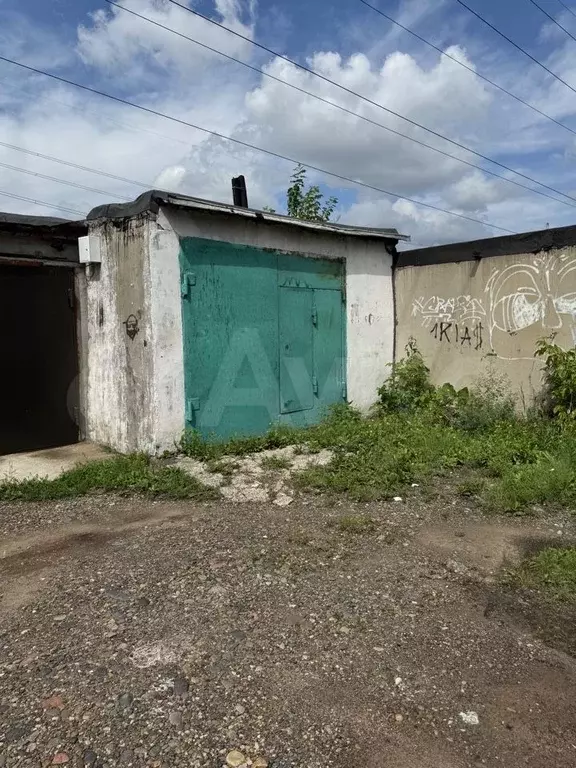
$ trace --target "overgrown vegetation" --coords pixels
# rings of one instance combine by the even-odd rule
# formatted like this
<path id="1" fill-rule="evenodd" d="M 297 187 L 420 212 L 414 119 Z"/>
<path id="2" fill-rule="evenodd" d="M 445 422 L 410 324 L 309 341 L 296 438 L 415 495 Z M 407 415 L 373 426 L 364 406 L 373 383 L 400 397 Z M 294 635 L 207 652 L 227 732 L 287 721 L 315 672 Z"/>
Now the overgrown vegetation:
<path id="1" fill-rule="evenodd" d="M 237 462 L 229 460 L 225 461 L 221 460 L 212 460 L 207 463 L 208 471 L 221 474 L 227 476 L 231 476 L 241 465 Z"/>
<path id="2" fill-rule="evenodd" d="M 263 457 L 261 463 L 262 468 L 270 470 L 278 470 L 289 469 L 291 465 L 291 460 L 284 456 L 280 456 L 272 455 Z"/>
<path id="3" fill-rule="evenodd" d="M 306 169 L 302 165 L 298 165 L 291 176 L 290 183 L 287 193 L 287 212 L 289 216 L 305 220 L 326 222 L 330 221 L 337 204 L 337 198 L 332 196 L 325 199 L 318 186 L 314 184 L 305 190 L 306 178 Z"/>
<path id="4" fill-rule="evenodd" d="M 539 344 L 538 353 L 545 358 L 546 394 L 541 411 L 528 416 L 516 414 L 506 383 L 492 373 L 472 388 L 457 390 L 450 385 L 434 386 L 422 357 L 412 340 L 406 348 L 406 357 L 394 366 L 390 377 L 380 389 L 380 401 L 371 418 L 365 418 L 348 405 L 335 406 L 320 424 L 306 429 L 278 425 L 262 436 L 219 443 L 206 442 L 193 430 L 184 436 L 180 449 L 184 453 L 207 462 L 210 470 L 228 474 L 238 465 L 226 458 L 294 445 L 298 452 L 315 452 L 328 448 L 334 456 L 328 465 L 310 467 L 293 477 L 302 487 L 322 492 L 345 493 L 358 500 L 385 499 L 404 491 L 412 482 L 421 484 L 429 476 L 446 474 L 457 468 L 465 469 L 459 492 L 477 498 L 489 509 L 522 513 L 542 504 L 576 505 L 576 420 L 575 414 L 576 356 L 573 350 L 565 352 L 549 341 Z M 55 479 L 0 483 L 0 500 L 43 500 L 81 495 L 95 491 L 134 492 L 178 498 L 210 498 L 217 494 L 178 468 L 162 466 L 142 455 L 113 457 L 77 467 Z M 289 463 L 284 457 L 272 457 L 262 462 L 265 469 L 286 469 Z"/>
<path id="5" fill-rule="evenodd" d="M 526 559 L 517 567 L 508 571 L 505 577 L 505 581 L 512 586 L 540 591 L 546 597 L 562 600 L 576 600 L 576 548 L 572 547 L 568 548 L 547 547 L 533 556 Z"/>
<path id="6" fill-rule="evenodd" d="M 286 202 L 287 214 L 292 217 L 304 220 L 320 222 L 326 222 L 330 221 L 338 203 L 337 198 L 332 196 L 325 198 L 318 185 L 311 185 L 306 190 L 306 168 L 299 164 L 295 168 L 290 179 L 290 183 L 286 195 Z M 274 213 L 274 209 L 265 205 L 264 210 Z"/>
<path id="7" fill-rule="evenodd" d="M 195 478 L 175 467 L 155 466 L 148 456 L 140 454 L 125 456 L 115 456 L 108 459 L 86 463 L 64 473 L 55 479 L 50 480 L 38 478 L 19 482 L 15 481 L 5 481 L 0 484 L 0 500 L 9 500 L 40 501 L 78 496 L 94 492 L 140 493 L 152 496 L 163 496 L 169 498 L 192 498 L 200 500 L 214 498 L 215 492 L 199 483 Z"/>
<path id="8" fill-rule="evenodd" d="M 556 418 L 562 422 L 574 422 L 576 418 L 576 349 L 564 350 L 553 342 L 553 338 L 540 340 L 537 345 L 536 356 L 545 358 L 544 374 L 545 378 L 545 386 L 541 405 L 547 416 L 551 418 Z"/>
<path id="9" fill-rule="evenodd" d="M 377 528 L 376 523 L 372 517 L 362 514 L 358 514 L 356 515 L 346 515 L 337 519 L 334 524 L 337 529 L 342 533 L 349 533 L 357 535 L 371 533 Z"/>
<path id="10" fill-rule="evenodd" d="M 498 423 L 509 423 L 516 420 L 514 401 L 508 390 L 506 381 L 492 372 L 478 380 L 474 388 L 464 388 L 457 390 L 449 383 L 436 388 L 430 381 L 430 372 L 412 338 L 406 348 L 406 357 L 393 366 L 391 376 L 379 390 L 381 408 L 386 412 L 418 411 L 429 410 L 442 423 L 468 431 L 488 429 Z"/>
<path id="11" fill-rule="evenodd" d="M 204 443 L 198 435 L 188 434 L 183 445 L 184 451 L 199 458 L 218 458 L 225 454 L 240 454 L 297 444 L 312 452 L 328 447 L 335 456 L 327 466 L 309 468 L 294 478 L 301 486 L 325 492 L 346 493 L 358 500 L 384 499 L 401 492 L 412 483 L 459 468 L 466 469 L 466 483 L 460 488 L 463 494 L 477 497 L 490 509 L 521 513 L 545 502 L 576 506 L 576 424 L 572 418 L 570 385 L 572 353 L 553 348 L 553 356 L 546 357 L 547 382 L 556 406 L 564 406 L 567 414 L 560 419 L 561 410 L 552 411 L 556 418 L 549 418 L 550 409 L 527 416 L 516 413 L 506 382 L 492 372 L 473 387 L 459 390 L 447 384 L 439 387 L 432 385 L 427 366 L 412 340 L 407 346 L 405 358 L 394 366 L 390 377 L 380 390 L 380 402 L 372 417 L 367 419 L 348 406 L 336 406 L 321 424 L 304 430 L 277 426 L 265 436 L 218 445 Z"/>
<path id="12" fill-rule="evenodd" d="M 223 443 L 205 441 L 199 433 L 193 430 L 189 430 L 185 433 L 177 450 L 187 455 L 205 461 L 219 461 L 222 457 L 232 455 L 241 456 L 272 449 L 281 448 L 300 443 L 302 439 L 307 434 L 302 430 L 283 425 L 277 425 L 272 428 L 264 435 L 252 437 L 232 439 Z"/>

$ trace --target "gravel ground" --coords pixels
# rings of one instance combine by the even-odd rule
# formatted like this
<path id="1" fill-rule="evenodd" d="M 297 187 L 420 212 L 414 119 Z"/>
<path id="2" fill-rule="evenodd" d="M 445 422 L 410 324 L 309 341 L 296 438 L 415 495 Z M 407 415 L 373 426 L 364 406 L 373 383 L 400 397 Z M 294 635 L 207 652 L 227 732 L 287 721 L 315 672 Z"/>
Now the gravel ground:
<path id="1" fill-rule="evenodd" d="M 102 496 L 57 503 L 0 505 L 0 767 L 65 765 L 212 768 L 253 764 L 254 768 L 340 768 L 500 766 L 565 767 L 576 765 L 575 662 L 552 632 L 544 636 L 535 615 L 499 591 L 494 575 L 506 560 L 518 559 L 528 542 L 570 540 L 576 531 L 567 514 L 529 522 L 483 517 L 443 488 L 432 499 L 415 488 L 413 497 L 397 503 L 361 505 L 319 497 L 300 497 L 283 509 L 270 503 L 170 503 Z M 340 516 L 370 514 L 377 524 L 361 534 L 340 530 Z"/>

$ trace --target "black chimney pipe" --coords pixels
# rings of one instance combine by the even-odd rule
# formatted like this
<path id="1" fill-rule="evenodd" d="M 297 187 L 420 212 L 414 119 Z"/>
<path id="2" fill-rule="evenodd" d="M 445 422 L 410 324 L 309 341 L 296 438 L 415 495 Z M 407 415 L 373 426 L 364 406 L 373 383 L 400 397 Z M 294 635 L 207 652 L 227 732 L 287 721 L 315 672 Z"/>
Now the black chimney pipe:
<path id="1" fill-rule="evenodd" d="M 240 176 L 232 178 L 232 184 L 233 202 L 235 206 L 248 208 L 248 202 L 245 178 L 242 174 Z"/>

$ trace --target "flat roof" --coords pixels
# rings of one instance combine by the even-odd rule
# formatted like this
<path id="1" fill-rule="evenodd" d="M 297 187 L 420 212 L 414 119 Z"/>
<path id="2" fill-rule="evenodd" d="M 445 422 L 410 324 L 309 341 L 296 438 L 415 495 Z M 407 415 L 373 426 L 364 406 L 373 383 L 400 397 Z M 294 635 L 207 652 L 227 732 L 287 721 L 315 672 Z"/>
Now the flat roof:
<path id="1" fill-rule="evenodd" d="M 183 195 L 156 190 L 152 190 L 142 194 L 131 203 L 116 203 L 98 206 L 90 211 L 87 217 L 87 221 L 98 219 L 113 219 L 128 218 L 150 211 L 156 214 L 161 206 L 172 206 L 181 208 L 236 215 L 252 219 L 263 220 L 311 230 L 343 235 L 399 241 L 410 241 L 410 236 L 400 234 L 395 228 L 369 228 L 345 225 L 331 222 L 316 222 L 302 220 L 279 214 L 231 205 Z"/>
<path id="2" fill-rule="evenodd" d="M 87 226 L 85 220 L 71 220 L 60 218 L 28 215 L 0 212 L 0 231 L 14 233 L 34 233 L 48 236 L 74 239 L 87 233 Z"/>
<path id="3" fill-rule="evenodd" d="M 420 266 L 478 260 L 488 257 L 537 253 L 543 250 L 559 249 L 576 245 L 576 226 L 572 225 L 563 227 L 553 228 L 495 237 L 408 250 L 399 252 L 396 267 Z"/>

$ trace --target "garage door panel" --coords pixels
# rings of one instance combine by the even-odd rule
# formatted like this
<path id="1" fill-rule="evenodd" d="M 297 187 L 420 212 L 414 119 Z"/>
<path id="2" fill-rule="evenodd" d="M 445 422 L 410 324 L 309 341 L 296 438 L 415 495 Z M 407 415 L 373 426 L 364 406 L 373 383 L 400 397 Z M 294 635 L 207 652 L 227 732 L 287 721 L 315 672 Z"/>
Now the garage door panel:
<path id="1" fill-rule="evenodd" d="M 314 405 L 313 364 L 313 291 L 308 289 L 279 288 L 280 393 L 280 413 L 289 413 L 312 409 Z"/>

